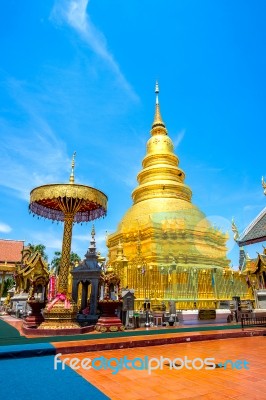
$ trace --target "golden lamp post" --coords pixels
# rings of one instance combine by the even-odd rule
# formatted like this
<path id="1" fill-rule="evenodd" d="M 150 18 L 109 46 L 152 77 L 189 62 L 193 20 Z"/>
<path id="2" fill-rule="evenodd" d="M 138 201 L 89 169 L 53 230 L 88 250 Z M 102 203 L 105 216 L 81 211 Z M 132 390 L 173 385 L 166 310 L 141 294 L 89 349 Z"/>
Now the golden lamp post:
<path id="1" fill-rule="evenodd" d="M 106 215 L 107 207 L 107 197 L 103 192 L 91 187 L 74 183 L 75 152 L 72 161 L 72 165 L 69 183 L 65 184 L 51 184 L 38 187 L 32 190 L 30 194 L 30 202 L 29 209 L 33 214 L 56 221 L 64 222 L 64 229 L 62 245 L 62 253 L 60 265 L 58 284 L 58 290 L 55 298 L 48 303 L 44 311 L 44 317 L 45 321 L 39 326 L 39 329 L 61 329 L 76 328 L 80 326 L 75 322 L 77 313 L 77 306 L 72 298 L 68 298 L 68 279 L 69 271 L 73 223 L 79 223 L 91 221 Z"/>

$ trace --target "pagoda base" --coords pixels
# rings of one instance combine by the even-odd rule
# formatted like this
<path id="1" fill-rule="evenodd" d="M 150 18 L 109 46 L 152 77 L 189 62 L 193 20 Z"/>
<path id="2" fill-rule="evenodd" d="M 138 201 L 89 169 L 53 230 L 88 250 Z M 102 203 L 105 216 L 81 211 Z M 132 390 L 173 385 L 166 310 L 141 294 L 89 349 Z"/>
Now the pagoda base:
<path id="1" fill-rule="evenodd" d="M 100 317 L 96 325 L 95 326 L 95 330 L 101 332 L 111 332 L 124 331 L 125 328 L 120 319 L 119 317 L 113 316 L 107 317 L 109 316 L 103 317 L 105 316 L 101 317 Z"/>
<path id="2" fill-rule="evenodd" d="M 124 331 L 125 328 L 121 320 L 116 314 L 116 310 L 122 307 L 122 301 L 118 300 L 103 299 L 105 300 L 99 300 L 98 305 L 99 307 L 102 312 L 102 316 L 99 318 L 97 323 L 95 326 L 95 330 L 101 332 L 111 332 Z"/>
<path id="3" fill-rule="evenodd" d="M 48 303 L 43 312 L 44 322 L 36 329 L 45 330 L 50 329 L 54 330 L 61 329 L 80 329 L 80 325 L 76 321 L 78 309 L 77 306 L 73 300 L 70 300 L 66 309 L 66 305 L 65 301 L 58 300 L 57 302 L 53 304 L 51 309 L 51 303 Z"/>
<path id="4" fill-rule="evenodd" d="M 28 304 L 31 308 L 31 314 L 27 316 L 24 322 L 24 326 L 28 327 L 29 328 L 35 328 L 39 326 L 43 321 L 44 323 L 44 318 L 41 312 L 42 308 L 43 310 L 45 306 L 45 302 L 41 302 L 34 300 L 28 300 L 27 302 Z"/>

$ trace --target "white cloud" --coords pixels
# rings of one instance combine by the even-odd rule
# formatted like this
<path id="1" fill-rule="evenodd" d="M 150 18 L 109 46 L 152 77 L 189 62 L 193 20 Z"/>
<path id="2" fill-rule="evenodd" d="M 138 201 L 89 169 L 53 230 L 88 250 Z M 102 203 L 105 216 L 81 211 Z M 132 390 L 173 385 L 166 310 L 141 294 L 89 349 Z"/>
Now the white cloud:
<path id="1" fill-rule="evenodd" d="M 91 238 L 91 234 L 89 231 L 88 233 L 84 235 L 76 234 L 73 235 L 73 244 L 72 248 L 76 247 L 76 252 L 82 253 L 81 251 L 81 247 L 78 242 L 82 242 L 85 246 L 82 245 L 82 249 L 87 249 L 84 251 L 84 255 L 90 245 Z M 98 233 L 96 232 L 95 238 L 96 244 L 96 248 L 97 252 L 99 252 L 103 255 L 105 255 L 107 251 L 106 242 L 107 232 L 103 230 L 102 230 Z"/>
<path id="2" fill-rule="evenodd" d="M 46 247 L 45 252 L 48 256 L 49 262 L 54 258 L 54 251 L 60 251 L 61 253 L 62 246 L 63 224 L 59 224 L 59 226 L 47 226 L 52 221 L 46 222 L 46 228 L 44 225 L 40 231 L 32 230 L 25 233 L 26 238 L 25 243 L 31 243 L 35 245 L 42 244 Z M 41 221 L 40 224 L 41 227 Z"/>
<path id="3" fill-rule="evenodd" d="M 244 212 L 249 211 L 257 210 L 261 210 L 261 205 L 253 204 L 247 204 L 249 205 L 245 205 L 243 208 L 243 210 Z"/>
<path id="4" fill-rule="evenodd" d="M 90 0 L 57 0 L 51 14 L 51 18 L 58 23 L 66 23 L 75 30 L 91 49 L 111 70 L 115 75 L 119 84 L 133 99 L 137 100 L 137 96 L 132 88 L 123 75 L 117 62 L 111 52 L 108 50 L 107 41 L 103 33 L 96 28 L 90 19 L 87 9 Z"/>
<path id="5" fill-rule="evenodd" d="M 0 232 L 4 233 L 8 233 L 12 231 L 12 228 L 8 225 L 4 223 L 0 222 Z"/>
<path id="6" fill-rule="evenodd" d="M 46 183 L 60 181 L 61 175 L 65 176 L 66 169 L 68 168 L 70 172 L 70 160 L 66 153 L 66 145 L 62 140 L 58 139 L 50 126 L 42 115 L 42 107 L 38 100 L 38 95 L 33 96 L 29 94 L 30 90 L 25 83 L 22 83 L 13 79 L 9 79 L 6 83 L 10 95 L 17 104 L 21 113 L 26 120 L 16 126 L 3 119 L 0 119 L 0 131 L 2 136 L 5 132 L 5 140 L 2 140 L 2 154 L 0 160 L 0 169 L 6 173 L 0 175 L 0 185 L 13 190 L 20 198 L 28 200 L 30 191 L 35 187 Z"/>
<path id="7" fill-rule="evenodd" d="M 67 166 L 70 166 L 70 161 L 67 157 L 64 144 L 57 141 L 55 137 L 50 141 L 45 132 L 40 130 L 38 134 L 31 137 L 24 136 L 24 141 L 19 135 L 15 133 L 16 129 L 8 127 L 9 135 L 9 143 L 2 145 L 2 156 L 0 162 L 0 166 L 1 170 L 5 170 L 5 174 L 0 176 L 0 184 L 14 190 L 20 198 L 28 199 L 31 189 L 37 186 L 51 182 L 57 182 L 62 170 L 64 171 Z M 0 129 L 4 127 L 0 120 Z"/>
<path id="8" fill-rule="evenodd" d="M 181 130 L 178 134 L 173 136 L 172 134 L 173 139 L 174 147 L 177 148 L 183 139 L 185 134 L 185 129 Z"/>
<path id="9" fill-rule="evenodd" d="M 89 244 L 91 240 L 91 234 L 89 233 L 84 235 L 74 234 L 73 236 L 73 240 L 75 240 L 83 242 L 87 242 L 89 246 Z M 103 231 L 101 231 L 98 235 L 97 232 L 95 236 L 96 244 L 97 246 L 106 242 L 106 239 L 107 233 Z"/>
<path id="10" fill-rule="evenodd" d="M 27 233 L 30 235 L 30 240 L 27 241 L 34 244 L 43 244 L 48 249 L 57 250 L 61 251 L 62 246 L 63 224 L 60 224 L 59 228 L 55 230 L 51 227 L 37 231 L 31 231 Z M 48 220 L 47 223 L 49 223 Z"/>

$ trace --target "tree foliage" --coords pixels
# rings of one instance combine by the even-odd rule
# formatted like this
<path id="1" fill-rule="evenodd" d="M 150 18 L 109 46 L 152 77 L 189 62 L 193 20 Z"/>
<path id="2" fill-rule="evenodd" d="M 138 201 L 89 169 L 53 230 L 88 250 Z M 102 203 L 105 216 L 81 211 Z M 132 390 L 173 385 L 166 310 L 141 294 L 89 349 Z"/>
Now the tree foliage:
<path id="1" fill-rule="evenodd" d="M 55 253 L 54 251 L 54 257 L 51 262 L 51 266 L 54 271 L 58 276 L 59 273 L 61 260 L 61 256 L 62 256 L 60 251 L 56 251 Z M 77 262 L 81 262 L 81 258 L 75 253 L 71 251 L 70 256 L 70 264 L 73 265 Z"/>
<path id="2" fill-rule="evenodd" d="M 3 293 L 3 297 L 6 297 L 7 295 L 8 290 L 12 288 L 15 284 L 15 282 L 13 278 L 7 278 L 4 282 Z"/>
<path id="3" fill-rule="evenodd" d="M 29 243 L 27 246 L 32 254 L 36 252 L 38 252 L 41 256 L 47 263 L 48 260 L 48 256 L 45 251 L 46 249 L 46 247 L 42 244 L 38 244 L 36 245 Z"/>

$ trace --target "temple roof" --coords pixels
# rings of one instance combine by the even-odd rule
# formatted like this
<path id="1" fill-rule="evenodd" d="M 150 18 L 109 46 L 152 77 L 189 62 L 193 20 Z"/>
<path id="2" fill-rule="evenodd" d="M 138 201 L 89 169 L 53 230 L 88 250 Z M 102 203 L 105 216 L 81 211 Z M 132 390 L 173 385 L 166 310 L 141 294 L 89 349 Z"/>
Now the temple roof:
<path id="1" fill-rule="evenodd" d="M 257 217 L 253 220 L 239 237 L 237 241 L 239 246 L 247 245 L 249 244 L 261 242 L 265 240 L 266 240 L 266 206 Z"/>
<path id="2" fill-rule="evenodd" d="M 4 262 L 13 263 L 20 262 L 22 258 L 22 251 L 24 247 L 24 241 L 20 240 L 14 240 L 0 239 L 0 263 Z"/>
<path id="3" fill-rule="evenodd" d="M 21 274 L 24 276 L 30 276 L 33 274 L 36 276 L 41 275 L 39 276 L 49 277 L 49 272 L 48 267 L 46 263 L 39 252 L 37 251 L 37 252 L 28 254 L 28 257 L 23 260 L 23 264 L 17 268 L 16 273 Z"/>
<path id="4" fill-rule="evenodd" d="M 258 254 L 257 258 L 255 259 L 250 259 L 246 260 L 246 264 L 244 270 L 241 272 L 247 272 L 256 273 L 261 267 L 265 268 L 266 264 L 266 255 L 264 254 Z"/>

